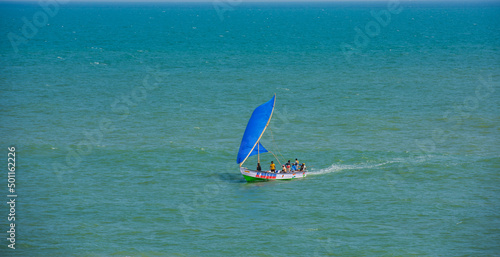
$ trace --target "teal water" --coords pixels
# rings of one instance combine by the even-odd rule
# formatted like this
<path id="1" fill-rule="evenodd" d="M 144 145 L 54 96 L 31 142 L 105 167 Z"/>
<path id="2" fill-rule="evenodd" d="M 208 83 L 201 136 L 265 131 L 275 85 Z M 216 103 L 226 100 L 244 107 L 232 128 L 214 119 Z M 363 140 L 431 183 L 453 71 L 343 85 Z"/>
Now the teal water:
<path id="1" fill-rule="evenodd" d="M 369 12 L 386 13 L 388 8 L 385 2 L 375 3 L 256 4 L 242 3 L 216 10 L 213 4 L 64 4 L 32 35 L 15 50 L 7 36 L 10 31 L 22 37 L 23 19 L 45 10 L 37 4 L 0 4 L 1 146 L 4 154 L 1 189 L 7 202 L 7 146 L 15 145 L 17 171 L 16 250 L 9 249 L 4 238 L 0 247 L 0 256 L 410 256 L 500 256 L 500 151 L 499 146 L 500 104 L 500 9 L 498 3 L 403 3 L 380 23 Z M 277 93 L 277 103 L 272 122 L 261 143 L 286 159 L 305 161 L 311 171 L 306 180 L 246 184 L 235 161 L 242 134 L 253 109 Z M 0 205 L 0 231 L 8 230 L 8 206 Z M 273 159 L 272 155 L 262 155 L 264 167 Z M 245 165 L 254 167 L 257 157 L 252 157 Z M 358 36 L 357 28 L 365 33 L 372 35 Z"/>

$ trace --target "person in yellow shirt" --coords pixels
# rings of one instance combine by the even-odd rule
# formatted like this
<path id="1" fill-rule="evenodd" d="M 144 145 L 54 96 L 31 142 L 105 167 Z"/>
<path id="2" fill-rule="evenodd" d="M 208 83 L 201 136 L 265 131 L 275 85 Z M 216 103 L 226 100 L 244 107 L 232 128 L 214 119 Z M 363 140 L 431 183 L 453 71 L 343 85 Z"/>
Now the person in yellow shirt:
<path id="1" fill-rule="evenodd" d="M 276 169 L 275 167 L 275 163 L 274 165 L 273 161 L 271 161 L 270 168 L 271 172 L 273 172 L 274 173 Z"/>

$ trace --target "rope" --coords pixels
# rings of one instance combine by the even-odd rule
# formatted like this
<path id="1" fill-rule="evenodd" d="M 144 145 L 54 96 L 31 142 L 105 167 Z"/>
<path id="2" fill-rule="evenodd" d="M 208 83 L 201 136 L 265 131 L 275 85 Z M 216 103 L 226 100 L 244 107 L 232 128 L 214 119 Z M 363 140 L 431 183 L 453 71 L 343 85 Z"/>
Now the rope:
<path id="1" fill-rule="evenodd" d="M 285 159 L 281 153 L 276 143 L 275 142 L 273 134 L 271 127 L 269 127 L 269 131 L 270 130 L 273 143 L 274 147 L 278 150 L 278 152 L 283 159 L 284 161 Z M 277 158 L 276 155 L 275 158 Z M 279 160 L 278 161 L 279 163 Z M 281 163 L 280 164 L 281 166 Z"/>
<path id="2" fill-rule="evenodd" d="M 276 159 L 280 165 L 281 168 L 282 165 L 280 161 L 273 152 L 272 152 L 268 150 L 269 152 L 273 154 L 273 155 Z"/>

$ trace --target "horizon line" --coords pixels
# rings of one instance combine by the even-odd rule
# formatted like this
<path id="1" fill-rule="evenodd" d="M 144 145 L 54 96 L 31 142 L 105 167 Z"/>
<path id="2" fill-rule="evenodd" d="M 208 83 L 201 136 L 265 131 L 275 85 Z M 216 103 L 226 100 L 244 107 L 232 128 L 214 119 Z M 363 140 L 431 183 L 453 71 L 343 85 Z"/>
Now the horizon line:
<path id="1" fill-rule="evenodd" d="M 393 2 L 406 2 L 415 3 L 424 2 L 428 3 L 432 2 L 439 3 L 445 2 L 464 3 L 496 2 L 500 4 L 500 0 L 314 0 L 310 1 L 304 0 L 270 0 L 272 1 L 264 0 L 243 0 L 234 4 L 253 3 L 326 3 L 330 2 L 333 3 L 368 2 L 386 2 L 384 3 Z M 75 3 L 84 3 L 88 2 L 97 3 L 224 3 L 228 0 L 183 0 L 185 1 L 177 0 L 148 0 L 144 1 L 136 0 L 103 0 L 105 1 L 97 0 L 69 0 L 63 1 L 66 3 L 59 3 L 59 1 L 55 0 L 54 1 L 60 4 Z M 39 0 L 0 0 L 0 2 L 8 2 L 12 3 L 21 2 L 39 2 Z"/>

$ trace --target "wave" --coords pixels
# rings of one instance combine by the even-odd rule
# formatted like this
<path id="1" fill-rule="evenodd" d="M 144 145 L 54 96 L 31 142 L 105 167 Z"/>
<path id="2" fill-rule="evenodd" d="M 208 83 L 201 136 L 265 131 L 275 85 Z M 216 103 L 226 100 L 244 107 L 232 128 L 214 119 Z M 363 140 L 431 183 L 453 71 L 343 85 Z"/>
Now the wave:
<path id="1" fill-rule="evenodd" d="M 393 163 L 402 162 L 399 160 L 395 160 L 393 161 L 388 161 L 381 163 L 373 163 L 373 162 L 357 164 L 350 164 L 352 165 L 346 164 L 332 164 L 330 167 L 318 170 L 312 169 L 308 172 L 308 176 L 313 175 L 318 175 L 325 174 L 347 170 L 360 169 L 367 169 L 382 166 Z"/>

